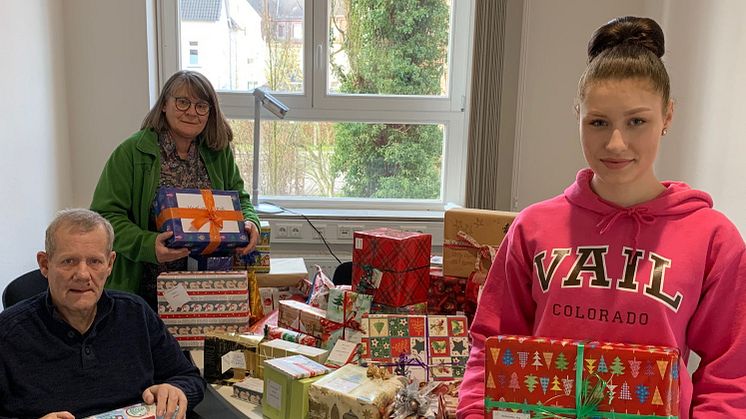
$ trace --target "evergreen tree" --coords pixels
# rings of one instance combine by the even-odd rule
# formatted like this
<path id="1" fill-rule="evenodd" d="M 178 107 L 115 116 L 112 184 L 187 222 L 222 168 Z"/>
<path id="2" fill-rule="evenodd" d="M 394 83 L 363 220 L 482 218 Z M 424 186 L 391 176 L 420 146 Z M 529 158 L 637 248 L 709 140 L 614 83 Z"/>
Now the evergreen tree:
<path id="1" fill-rule="evenodd" d="M 509 366 L 513 364 L 514 362 L 514 358 L 509 348 L 506 348 L 502 358 L 502 361 L 504 365 Z"/>
<path id="2" fill-rule="evenodd" d="M 538 380 L 536 376 L 534 375 L 528 374 L 530 375 L 526 375 L 524 382 L 525 385 L 529 392 L 533 392 L 535 390 L 537 383 L 538 385 Z"/>
<path id="3" fill-rule="evenodd" d="M 518 378 L 517 373 L 513 372 L 510 379 L 510 383 L 508 387 L 514 390 L 516 390 L 520 389 L 519 381 Z"/>
<path id="4" fill-rule="evenodd" d="M 560 352 L 560 353 L 555 360 L 555 366 L 558 370 L 563 371 L 567 369 L 569 364 L 566 357 L 565 357 L 564 353 Z"/>
<path id="5" fill-rule="evenodd" d="M 604 358 L 602 354 L 597 369 L 598 372 L 601 373 L 606 373 L 608 372 L 608 368 Z"/>
<path id="6" fill-rule="evenodd" d="M 615 357 L 613 361 L 612 362 L 611 369 L 611 373 L 615 375 L 623 375 L 625 371 L 625 366 L 624 366 L 622 361 L 621 361 L 620 357 Z"/>
<path id="7" fill-rule="evenodd" d="M 345 66 L 332 63 L 332 71 L 340 82 L 340 92 L 356 94 L 432 95 L 440 94 L 442 77 L 445 72 L 448 36 L 449 7 L 445 0 L 345 0 L 347 27 L 341 30 L 339 41 L 349 64 Z M 336 127 L 336 144 L 331 166 L 335 173 L 344 177 L 343 195 L 355 197 L 434 199 L 440 195 L 440 175 L 443 133 L 440 127 L 433 125 L 340 123 Z"/>
<path id="8" fill-rule="evenodd" d="M 551 390 L 556 391 L 562 391 L 562 387 L 560 385 L 560 381 L 559 379 L 556 375 L 553 377 Z"/>
<path id="9" fill-rule="evenodd" d="M 538 369 L 542 366 L 543 366 L 541 359 L 541 356 L 538 351 L 536 351 L 533 356 L 534 363 L 533 361 L 532 365 L 535 366 L 537 370 Z"/>

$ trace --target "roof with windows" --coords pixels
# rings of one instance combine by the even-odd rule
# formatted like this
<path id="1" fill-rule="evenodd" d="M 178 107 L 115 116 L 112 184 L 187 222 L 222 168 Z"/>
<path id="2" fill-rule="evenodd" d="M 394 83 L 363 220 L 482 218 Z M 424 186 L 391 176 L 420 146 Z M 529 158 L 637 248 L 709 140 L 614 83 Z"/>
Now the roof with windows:
<path id="1" fill-rule="evenodd" d="M 221 13 L 221 9 L 223 0 L 179 0 L 180 16 L 182 21 L 215 21 L 219 20 Z"/>

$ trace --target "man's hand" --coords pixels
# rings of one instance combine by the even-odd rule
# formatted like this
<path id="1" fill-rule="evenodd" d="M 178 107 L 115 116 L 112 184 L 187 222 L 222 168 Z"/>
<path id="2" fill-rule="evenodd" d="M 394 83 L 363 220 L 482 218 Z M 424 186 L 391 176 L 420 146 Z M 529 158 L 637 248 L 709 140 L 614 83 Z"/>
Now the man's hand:
<path id="1" fill-rule="evenodd" d="M 60 412 L 56 412 L 50 413 L 46 415 L 39 419 L 75 419 L 74 415 L 67 411 L 62 411 Z"/>
<path id="2" fill-rule="evenodd" d="M 245 230 L 249 237 L 249 243 L 246 247 L 240 248 L 236 248 L 236 253 L 242 256 L 244 256 L 248 254 L 255 249 L 259 236 L 259 231 L 256 225 L 251 221 L 245 221 Z"/>
<path id="3" fill-rule="evenodd" d="M 170 384 L 154 385 L 146 389 L 143 393 L 143 401 L 148 404 L 156 403 L 156 416 L 165 419 L 184 419 L 185 417 L 188 402 L 185 393 L 180 389 Z"/>
<path id="4" fill-rule="evenodd" d="M 157 235 L 155 243 L 155 250 L 157 261 L 160 263 L 171 262 L 185 257 L 189 255 L 189 249 L 185 248 L 170 248 L 166 247 L 165 242 L 173 235 L 173 231 L 167 231 Z"/>

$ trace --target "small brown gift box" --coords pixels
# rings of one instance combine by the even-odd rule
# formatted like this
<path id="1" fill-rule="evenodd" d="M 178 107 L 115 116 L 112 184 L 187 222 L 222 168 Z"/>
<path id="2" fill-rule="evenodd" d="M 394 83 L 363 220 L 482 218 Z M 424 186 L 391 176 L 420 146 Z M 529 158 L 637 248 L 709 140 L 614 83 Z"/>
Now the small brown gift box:
<path id="1" fill-rule="evenodd" d="M 513 212 L 495 211 L 461 208 L 455 208 L 446 211 L 444 219 L 443 272 L 444 276 L 469 277 L 472 272 L 476 270 L 486 273 L 490 267 L 492 259 L 509 228 L 517 213 Z"/>

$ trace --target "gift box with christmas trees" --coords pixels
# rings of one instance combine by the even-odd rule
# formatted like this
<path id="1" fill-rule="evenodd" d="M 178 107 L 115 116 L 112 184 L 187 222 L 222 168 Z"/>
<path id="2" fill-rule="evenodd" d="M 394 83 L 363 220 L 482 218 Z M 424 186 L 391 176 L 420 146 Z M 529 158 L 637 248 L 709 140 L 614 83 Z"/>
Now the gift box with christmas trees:
<path id="1" fill-rule="evenodd" d="M 679 413 L 679 370 L 686 367 L 680 361 L 678 349 L 666 347 L 519 336 L 496 336 L 487 339 L 485 345 L 485 410 L 492 418 L 492 412 L 505 411 L 526 413 L 533 417 L 591 417 L 624 419 L 635 418 L 677 418 Z"/>
<path id="2" fill-rule="evenodd" d="M 366 362 L 388 367 L 392 372 L 404 373 L 412 380 L 428 381 L 435 380 L 451 380 L 463 377 L 466 361 L 469 355 L 470 346 L 468 336 L 468 325 L 466 317 L 462 315 L 416 315 L 372 314 L 363 318 L 362 359 Z"/>

